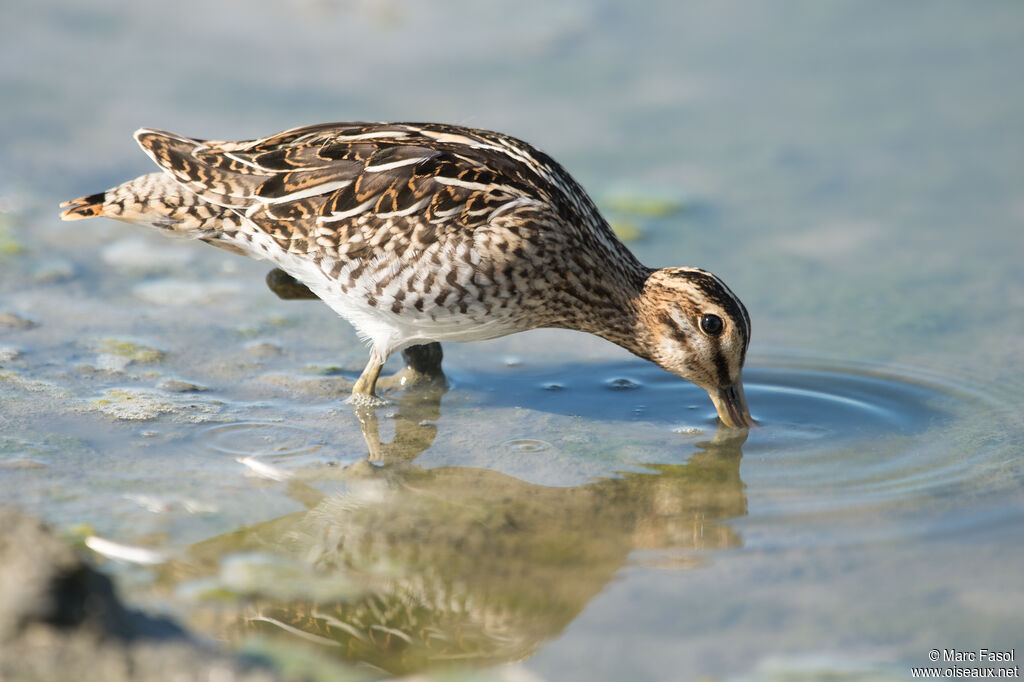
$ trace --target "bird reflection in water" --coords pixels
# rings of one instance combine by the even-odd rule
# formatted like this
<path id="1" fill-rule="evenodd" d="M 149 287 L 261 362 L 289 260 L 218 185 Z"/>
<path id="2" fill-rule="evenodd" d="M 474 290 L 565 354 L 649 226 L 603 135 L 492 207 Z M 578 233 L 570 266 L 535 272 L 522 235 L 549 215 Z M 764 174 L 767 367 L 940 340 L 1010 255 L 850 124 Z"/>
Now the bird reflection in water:
<path id="1" fill-rule="evenodd" d="M 724 429 L 697 449 L 684 464 L 661 464 L 572 487 L 550 487 L 526 482 L 493 470 L 455 466 L 424 469 L 413 460 L 433 443 L 446 383 L 432 365 L 440 366 L 440 348 L 418 347 L 395 381 L 405 389 L 393 415 L 395 436 L 390 443 L 381 443 L 374 411 L 358 412 L 370 459 L 383 467 L 363 461 L 338 472 L 334 482 L 288 483 L 290 496 L 304 505 L 306 510 L 194 544 L 180 562 L 167 566 L 166 582 L 178 584 L 224 573 L 225 564 L 260 557 L 301 564 L 308 578 L 291 587 L 276 579 L 234 590 L 234 607 L 221 613 L 218 635 L 282 634 L 322 645 L 348 660 L 369 664 L 392 673 L 406 673 L 452 663 L 492 664 L 523 659 L 564 630 L 593 598 L 603 590 L 637 550 L 653 550 L 657 561 L 681 567 L 699 562 L 698 550 L 738 546 L 741 538 L 723 521 L 746 513 L 746 499 L 739 469 L 746 432 Z"/>

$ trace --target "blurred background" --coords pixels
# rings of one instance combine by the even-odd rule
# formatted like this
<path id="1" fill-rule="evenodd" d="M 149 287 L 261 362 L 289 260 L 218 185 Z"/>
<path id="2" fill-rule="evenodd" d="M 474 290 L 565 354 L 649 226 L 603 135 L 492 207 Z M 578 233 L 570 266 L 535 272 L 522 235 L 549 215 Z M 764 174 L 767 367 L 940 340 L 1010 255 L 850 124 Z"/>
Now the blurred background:
<path id="1" fill-rule="evenodd" d="M 276 301 L 262 286 L 266 266 L 108 221 L 59 223 L 57 204 L 153 170 L 130 136 L 141 125 L 212 139 L 246 139 L 310 123 L 351 120 L 440 121 L 498 130 L 528 140 L 557 159 L 580 181 L 646 265 L 697 265 L 718 273 L 745 301 L 753 321 L 752 366 L 782 368 L 760 378 L 765 432 L 755 434 L 728 476 L 729 509 L 708 513 L 709 522 L 739 516 L 722 541 L 686 545 L 686 571 L 633 547 L 588 594 L 513 657 L 540 679 L 818 679 L 817 675 L 900 679 L 934 647 L 995 648 L 1024 642 L 1021 608 L 1024 405 L 1024 88 L 1024 7 L 1018 2 L 611 2 L 195 1 L 174 3 L 43 0 L 0 4 L 0 284 L 0 458 L 44 466 L 0 468 L 4 497 L 63 527 L 85 521 L 102 534 L 175 549 L 297 508 L 283 491 L 218 488 L 237 464 L 208 455 L 226 436 L 198 430 L 204 422 L 293 424 L 317 443 L 357 442 L 342 458 L 363 455 L 359 427 L 321 383 L 309 389 L 308 375 L 358 371 L 364 352 L 347 326 L 324 308 Z M 512 391 L 507 367 L 595 361 L 569 378 L 536 375 L 535 384 L 649 375 L 603 341 L 539 332 L 448 350 L 447 365 L 457 381 L 419 465 L 483 467 L 547 486 L 581 485 L 641 462 L 684 464 L 704 435 L 673 445 L 669 416 L 640 434 L 600 425 L 604 412 L 587 413 L 585 394 L 536 413 L 506 404 L 473 411 L 482 372 Z M 769 399 L 789 370 L 813 359 L 832 367 L 858 363 L 899 378 L 862 401 L 903 400 L 899 382 L 931 387 L 908 409 L 917 421 L 829 450 L 842 425 L 773 432 Z M 190 610 L 151 573 L 113 567 L 137 602 L 176 613 Z M 161 517 L 143 511 L 125 494 L 174 495 L 183 490 L 218 507 L 204 515 L 171 504 Z M 857 514 L 817 499 L 823 481 L 854 480 Z M 193 400 L 141 392 L 168 378 L 214 388 Z M 572 427 L 628 442 L 616 451 L 559 441 Z M 111 408 L 124 394 L 151 400 L 143 422 Z M 597 418 L 598 426 L 549 420 L 558 411 Z M 555 446 L 547 459 L 523 459 L 535 442 Z M 635 421 L 657 398 L 621 407 Z M 788 457 L 816 437 L 814 459 Z M 860 479 L 858 457 L 873 457 L 870 478 Z M 495 425 L 536 440 L 513 443 Z M 244 384 L 253 371 L 273 380 Z M 484 418 L 492 431 L 467 430 Z M 888 495 L 884 512 L 869 502 Z"/>
<path id="2" fill-rule="evenodd" d="M 527 139 L 562 161 L 600 201 L 617 190 L 683 199 L 702 217 L 637 247 L 652 266 L 691 261 L 720 273 L 754 308 L 758 343 L 844 353 L 855 347 L 877 356 L 916 356 L 931 351 L 892 339 L 931 332 L 928 346 L 958 352 L 965 332 L 981 344 L 974 352 L 1001 352 L 973 330 L 1020 319 L 978 301 L 1020 302 L 1016 261 L 1003 255 L 1019 251 L 1022 98 L 1012 86 L 1022 60 L 1021 10 L 1013 1 L 968 8 L 959 3 L 702 3 L 645 3 L 630 7 L 604 2 L 498 4 L 304 1 L 291 3 L 235 2 L 176 6 L 100 1 L 87 3 L 8 3 L 0 10 L 11 37 L 4 45 L 0 187 L 5 196 L 62 199 L 111 185 L 150 168 L 129 135 L 143 124 L 198 137 L 242 139 L 308 123 L 338 120 L 434 120 L 496 129 Z M 818 324 L 776 323 L 777 317 L 795 312 Z M 888 312 L 875 323 L 845 323 L 880 309 Z"/>

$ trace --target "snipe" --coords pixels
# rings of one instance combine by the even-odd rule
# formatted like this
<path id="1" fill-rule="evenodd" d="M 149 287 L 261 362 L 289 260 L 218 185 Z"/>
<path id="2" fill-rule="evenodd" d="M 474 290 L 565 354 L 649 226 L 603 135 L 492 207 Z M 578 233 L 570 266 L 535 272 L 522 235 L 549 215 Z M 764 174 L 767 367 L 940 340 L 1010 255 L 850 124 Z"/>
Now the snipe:
<path id="1" fill-rule="evenodd" d="M 353 397 L 371 403 L 382 366 L 391 353 L 420 343 L 489 339 L 538 327 L 559 327 L 594 333 L 706 389 L 724 425 L 743 428 L 752 424 L 740 377 L 750 336 L 750 319 L 741 301 L 715 275 L 695 267 L 647 268 L 617 239 L 586 193 L 557 162 L 525 142 L 495 132 L 440 124 L 400 123 L 331 123 L 293 129 L 261 139 L 237 142 L 204 141 L 143 128 L 135 138 L 162 170 L 134 179 L 107 191 L 66 202 L 62 218 L 69 220 L 101 216 L 152 226 L 276 264 L 348 320 L 371 345 L 370 360 L 353 388 Z"/>

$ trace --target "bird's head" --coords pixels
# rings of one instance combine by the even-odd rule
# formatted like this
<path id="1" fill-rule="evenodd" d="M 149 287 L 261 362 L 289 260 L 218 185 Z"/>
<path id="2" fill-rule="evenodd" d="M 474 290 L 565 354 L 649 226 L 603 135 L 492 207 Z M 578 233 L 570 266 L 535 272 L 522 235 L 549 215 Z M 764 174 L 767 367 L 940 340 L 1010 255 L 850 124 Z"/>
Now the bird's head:
<path id="1" fill-rule="evenodd" d="M 735 428 L 745 428 L 755 424 L 749 413 L 744 394 L 741 374 L 750 337 L 750 320 L 744 305 L 721 280 L 711 273 L 695 268 L 673 267 L 652 271 L 644 285 L 640 318 L 647 331 L 647 356 L 661 367 L 700 386 L 708 392 L 724 425 Z"/>

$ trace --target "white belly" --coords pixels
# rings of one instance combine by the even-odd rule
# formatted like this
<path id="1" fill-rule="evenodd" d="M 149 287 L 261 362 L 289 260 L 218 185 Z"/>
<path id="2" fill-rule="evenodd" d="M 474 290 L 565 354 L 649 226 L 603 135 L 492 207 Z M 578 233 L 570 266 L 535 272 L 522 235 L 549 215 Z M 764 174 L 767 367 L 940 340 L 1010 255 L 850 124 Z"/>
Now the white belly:
<path id="1" fill-rule="evenodd" d="M 453 312 L 441 306 L 429 306 L 420 312 L 407 305 L 399 314 L 390 309 L 394 296 L 393 289 L 403 285 L 398 273 L 391 273 L 393 282 L 377 298 L 377 306 L 369 304 L 381 273 L 379 268 L 367 267 L 347 290 L 340 283 L 348 280 L 347 271 L 355 264 L 347 264 L 337 279 L 328 276 L 323 269 L 308 257 L 286 252 L 266 233 L 258 231 L 252 234 L 252 241 L 237 240 L 233 243 L 250 257 L 271 262 L 304 284 L 324 302 L 354 327 L 361 338 L 369 342 L 385 356 L 408 346 L 433 341 L 443 342 L 454 341 L 460 342 L 492 339 L 525 329 L 510 311 L 504 310 L 485 313 L 480 305 L 474 304 L 464 313 Z M 437 280 L 443 281 L 443 270 Z"/>

